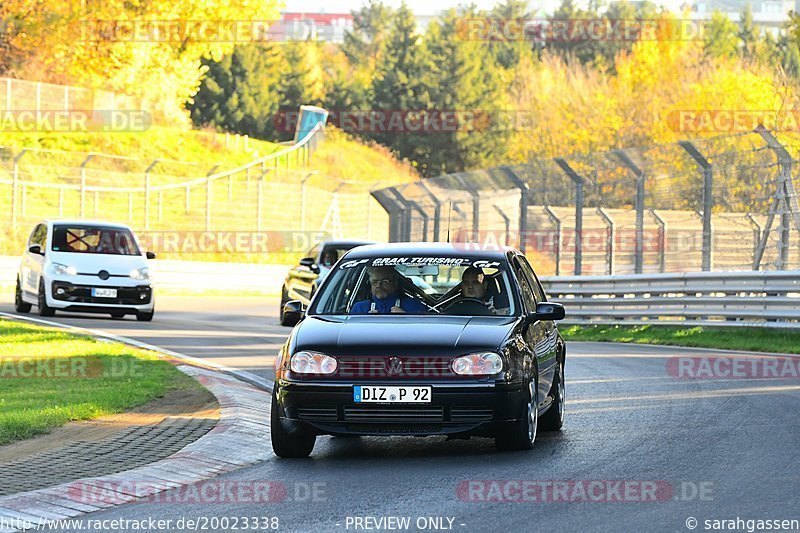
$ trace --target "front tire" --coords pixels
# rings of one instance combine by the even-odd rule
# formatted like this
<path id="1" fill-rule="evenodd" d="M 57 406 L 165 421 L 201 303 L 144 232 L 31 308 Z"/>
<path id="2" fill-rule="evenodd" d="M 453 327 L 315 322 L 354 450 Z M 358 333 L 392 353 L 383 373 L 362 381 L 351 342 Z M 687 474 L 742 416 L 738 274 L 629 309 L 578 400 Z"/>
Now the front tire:
<path id="1" fill-rule="evenodd" d="M 136 315 L 137 320 L 140 321 L 145 322 L 149 322 L 153 320 L 154 314 L 154 309 L 153 311 L 147 312 L 137 312 Z"/>
<path id="2" fill-rule="evenodd" d="M 495 437 L 495 443 L 498 450 L 508 451 L 525 450 L 530 450 L 533 446 L 536 435 L 538 423 L 538 403 L 537 384 L 534 378 L 529 381 L 525 394 L 525 411 L 522 417 L 510 427 L 498 433 Z"/>
<path id="3" fill-rule="evenodd" d="M 32 308 L 32 304 L 25 302 L 22 297 L 22 290 L 20 280 L 18 276 L 16 283 L 15 298 L 15 311 L 18 313 L 29 313 Z"/>
<path id="4" fill-rule="evenodd" d="M 283 326 L 292 326 L 285 318 L 284 313 L 284 307 L 288 300 L 288 294 L 285 285 L 282 289 L 281 299 L 279 313 L 280 324 Z"/>
<path id="5" fill-rule="evenodd" d="M 316 436 L 294 436 L 285 431 L 280 421 L 279 409 L 275 393 L 273 392 L 271 404 L 271 439 L 273 450 L 276 456 L 283 458 L 307 458 L 311 453 L 315 444 Z"/>
<path id="6" fill-rule="evenodd" d="M 43 279 L 40 279 L 39 289 L 38 294 L 38 312 L 40 316 L 45 317 L 51 317 L 55 316 L 55 310 L 47 305 L 45 287 Z"/>

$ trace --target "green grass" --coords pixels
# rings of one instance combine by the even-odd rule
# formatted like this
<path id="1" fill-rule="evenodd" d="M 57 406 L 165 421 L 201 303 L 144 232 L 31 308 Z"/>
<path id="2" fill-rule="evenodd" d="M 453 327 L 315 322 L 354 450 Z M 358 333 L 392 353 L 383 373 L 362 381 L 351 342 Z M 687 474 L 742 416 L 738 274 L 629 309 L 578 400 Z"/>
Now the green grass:
<path id="1" fill-rule="evenodd" d="M 0 445 L 41 434 L 72 421 L 88 420 L 111 414 L 123 412 L 144 404 L 172 390 L 201 387 L 198 383 L 152 353 L 128 347 L 122 344 L 105 342 L 55 329 L 37 327 L 23 323 L 0 319 Z M 21 375 L 35 369 L 42 372 L 40 376 L 26 377 Z"/>
<path id="2" fill-rule="evenodd" d="M 559 329 L 567 341 L 589 341 L 665 345 L 779 353 L 800 354 L 800 331 L 773 328 L 751 327 L 688 327 L 653 325 L 628 326 L 610 325 L 598 325 L 594 326 L 567 326 Z"/>

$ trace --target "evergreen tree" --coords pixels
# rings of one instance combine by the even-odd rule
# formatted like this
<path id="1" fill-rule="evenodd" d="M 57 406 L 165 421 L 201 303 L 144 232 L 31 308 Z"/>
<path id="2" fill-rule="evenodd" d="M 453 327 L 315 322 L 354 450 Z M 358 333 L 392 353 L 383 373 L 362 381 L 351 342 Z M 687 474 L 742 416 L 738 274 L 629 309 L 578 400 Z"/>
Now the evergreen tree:
<path id="1" fill-rule="evenodd" d="M 372 106 L 374 112 L 386 112 L 396 114 L 413 113 L 430 109 L 430 77 L 431 67 L 429 54 L 422 37 L 417 32 L 416 18 L 404 2 L 396 13 L 388 36 L 385 59 L 378 64 L 372 86 L 373 97 Z M 430 151 L 425 135 L 408 131 L 401 127 L 399 132 L 395 127 L 388 131 L 378 126 L 379 131 L 373 131 L 371 136 L 401 156 L 419 164 L 421 173 L 425 173 L 425 160 Z"/>
<path id="2" fill-rule="evenodd" d="M 755 59 L 757 51 L 757 46 L 759 39 L 759 30 L 754 24 L 752 10 L 749 2 L 747 2 L 742 12 L 740 26 L 738 35 L 741 42 L 740 52 L 742 57 L 749 60 Z"/>
<path id="3" fill-rule="evenodd" d="M 225 56 L 219 61 L 205 60 L 204 63 L 208 70 L 197 93 L 188 107 L 192 121 L 198 127 L 212 126 L 225 131 L 263 138 L 275 138 L 275 120 L 281 98 L 279 91 L 279 81 L 281 77 L 281 66 L 284 62 L 282 53 L 279 47 L 272 45 L 251 44 L 236 47 L 232 53 Z"/>
<path id="4" fill-rule="evenodd" d="M 723 12 L 715 11 L 704 32 L 704 49 L 707 54 L 714 57 L 734 57 L 738 52 L 739 37 L 738 32 L 738 27 Z"/>

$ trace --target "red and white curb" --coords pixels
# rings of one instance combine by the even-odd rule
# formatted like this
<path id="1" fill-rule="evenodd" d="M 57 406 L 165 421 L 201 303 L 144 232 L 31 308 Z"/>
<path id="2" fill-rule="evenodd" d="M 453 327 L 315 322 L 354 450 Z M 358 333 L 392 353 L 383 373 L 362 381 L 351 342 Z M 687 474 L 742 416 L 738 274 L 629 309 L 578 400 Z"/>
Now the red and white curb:
<path id="1" fill-rule="evenodd" d="M 81 479 L 47 488 L 0 497 L 0 523 L 27 523 L 34 527 L 40 526 L 49 521 L 69 518 L 121 504 L 135 501 L 164 491 L 198 482 L 265 460 L 272 456 L 269 446 L 269 423 L 270 393 L 265 390 L 272 383 L 250 373 L 248 381 L 255 378 L 256 384 L 244 382 L 239 371 L 107 333 L 6 313 L 0 313 L 4 317 L 58 327 L 155 351 L 187 362 L 176 367 L 198 381 L 216 397 L 220 407 L 220 418 L 216 426 L 202 437 L 169 457 L 142 467 L 110 475 Z M 103 498 L 86 498 L 85 494 L 94 488 Z M 16 529 L 0 529 L 0 533 L 12 532 Z M 260 380 L 266 386 L 258 386 Z"/>

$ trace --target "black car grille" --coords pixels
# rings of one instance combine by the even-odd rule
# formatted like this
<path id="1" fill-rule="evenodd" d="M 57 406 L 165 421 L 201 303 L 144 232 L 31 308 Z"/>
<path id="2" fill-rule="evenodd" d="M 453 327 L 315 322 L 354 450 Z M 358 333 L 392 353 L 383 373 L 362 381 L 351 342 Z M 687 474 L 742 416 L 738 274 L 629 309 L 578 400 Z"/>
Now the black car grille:
<path id="1" fill-rule="evenodd" d="M 492 421 L 494 414 L 492 409 L 459 408 L 454 407 L 450 409 L 450 417 L 452 422 L 466 422 L 487 421 Z"/>
<path id="2" fill-rule="evenodd" d="M 346 422 L 376 422 L 383 423 L 412 422 L 419 423 L 424 422 L 435 423 L 444 421 L 444 408 L 440 406 L 399 406 L 362 406 L 344 407 L 344 417 Z"/>
<path id="3" fill-rule="evenodd" d="M 450 365 L 453 358 L 441 357 L 403 357 L 393 358 L 389 356 L 383 357 L 339 357 L 336 376 L 342 378 L 383 379 L 430 379 L 453 378 L 458 376 L 452 372 Z M 395 363 L 389 359 L 398 359 L 400 364 Z"/>
<path id="4" fill-rule="evenodd" d="M 298 407 L 297 412 L 299 418 L 305 420 L 330 421 L 334 421 L 338 420 L 338 412 L 336 407 L 322 407 L 318 408 L 312 407 Z"/>

